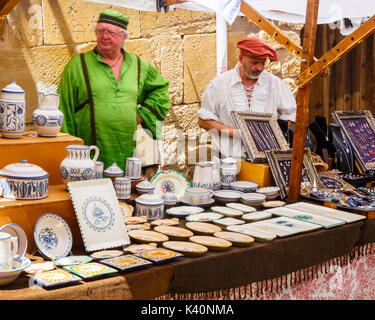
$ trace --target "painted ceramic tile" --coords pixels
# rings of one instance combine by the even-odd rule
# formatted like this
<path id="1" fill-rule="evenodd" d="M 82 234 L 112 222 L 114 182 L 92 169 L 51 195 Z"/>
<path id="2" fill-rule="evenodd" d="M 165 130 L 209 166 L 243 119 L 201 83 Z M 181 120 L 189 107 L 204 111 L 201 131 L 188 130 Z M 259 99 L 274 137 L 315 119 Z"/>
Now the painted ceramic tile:
<path id="1" fill-rule="evenodd" d="M 141 257 L 148 260 L 152 261 L 156 263 L 178 258 L 183 256 L 183 254 L 166 249 L 162 248 L 155 248 L 157 249 L 152 249 L 141 253 L 140 256 Z"/>
<path id="2" fill-rule="evenodd" d="M 64 266 L 63 268 L 85 279 L 112 273 L 114 273 L 118 272 L 117 270 L 103 264 L 94 262 L 90 262 L 90 263 L 72 266 Z"/>
<path id="3" fill-rule="evenodd" d="M 111 266 L 122 271 L 141 267 L 146 266 L 152 265 L 152 262 L 149 261 L 136 256 L 134 255 L 128 254 L 121 256 L 117 257 L 108 259 L 105 259 L 101 261 L 103 263 Z"/>
<path id="4" fill-rule="evenodd" d="M 75 275 L 63 270 L 54 270 L 52 271 L 47 271 L 38 273 L 33 276 L 32 279 L 38 283 L 42 285 L 47 287 L 59 285 L 69 283 L 80 281 L 82 280 L 81 278 Z"/>

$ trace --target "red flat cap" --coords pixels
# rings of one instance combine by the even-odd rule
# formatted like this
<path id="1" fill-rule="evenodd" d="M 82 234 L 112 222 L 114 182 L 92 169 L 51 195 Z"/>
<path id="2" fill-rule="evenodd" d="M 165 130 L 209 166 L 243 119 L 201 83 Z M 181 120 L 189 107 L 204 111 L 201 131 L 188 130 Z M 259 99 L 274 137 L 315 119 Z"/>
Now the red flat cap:
<path id="1" fill-rule="evenodd" d="M 270 61 L 275 61 L 279 60 L 280 56 L 279 55 L 274 49 L 267 45 L 260 39 L 253 37 L 247 37 L 237 43 L 237 47 L 239 48 L 242 55 L 257 59 L 265 59 L 269 57 Z"/>

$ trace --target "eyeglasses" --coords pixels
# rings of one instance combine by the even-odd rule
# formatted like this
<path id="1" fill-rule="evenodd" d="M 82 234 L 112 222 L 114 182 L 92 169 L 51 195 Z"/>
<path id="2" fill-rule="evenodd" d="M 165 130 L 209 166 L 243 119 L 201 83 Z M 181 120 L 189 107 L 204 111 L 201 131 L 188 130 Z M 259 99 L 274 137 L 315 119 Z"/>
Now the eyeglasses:
<path id="1" fill-rule="evenodd" d="M 103 36 L 106 31 L 108 35 L 112 37 L 114 37 L 120 34 L 124 34 L 126 32 L 122 31 L 116 31 L 118 32 L 114 31 L 105 29 L 98 28 L 94 30 L 96 31 L 95 32 L 97 36 Z"/>

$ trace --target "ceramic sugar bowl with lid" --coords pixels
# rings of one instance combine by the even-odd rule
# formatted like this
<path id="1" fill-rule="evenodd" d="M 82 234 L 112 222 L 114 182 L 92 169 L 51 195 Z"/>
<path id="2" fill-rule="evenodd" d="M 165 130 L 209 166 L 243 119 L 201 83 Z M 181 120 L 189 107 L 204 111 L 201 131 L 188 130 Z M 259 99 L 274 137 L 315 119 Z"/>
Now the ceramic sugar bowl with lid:
<path id="1" fill-rule="evenodd" d="M 24 132 L 25 128 L 25 116 L 26 110 L 25 91 L 13 81 L 1 90 L 0 107 L 0 131 L 3 138 L 20 138 Z"/>
<path id="2" fill-rule="evenodd" d="M 48 180 L 49 174 L 39 166 L 27 162 L 27 160 L 22 160 L 18 163 L 10 164 L 0 170 L 0 174 L 3 178 L 2 182 L 3 196 L 7 198 L 22 200 L 33 200 L 45 198 L 48 196 Z"/>
<path id="3" fill-rule="evenodd" d="M 111 179 L 114 183 L 114 179 L 117 177 L 122 177 L 124 173 L 124 171 L 119 167 L 118 167 L 116 162 L 113 162 L 111 166 L 104 170 L 104 176 Z"/>
<path id="4" fill-rule="evenodd" d="M 147 178 L 146 177 L 143 181 L 139 182 L 136 186 L 136 190 L 138 194 L 142 194 L 153 193 L 154 189 L 155 189 L 154 185 L 149 182 Z"/>
<path id="5" fill-rule="evenodd" d="M 147 216 L 149 220 L 153 220 L 160 219 L 164 217 L 164 200 L 158 196 L 153 194 L 144 194 L 135 199 L 136 206 L 135 207 L 134 216 Z"/>
<path id="6" fill-rule="evenodd" d="M 237 161 L 233 158 L 230 156 L 227 157 L 221 160 L 220 169 L 220 174 L 221 184 L 222 188 L 230 188 L 230 183 L 236 181 L 236 176 L 238 172 Z"/>

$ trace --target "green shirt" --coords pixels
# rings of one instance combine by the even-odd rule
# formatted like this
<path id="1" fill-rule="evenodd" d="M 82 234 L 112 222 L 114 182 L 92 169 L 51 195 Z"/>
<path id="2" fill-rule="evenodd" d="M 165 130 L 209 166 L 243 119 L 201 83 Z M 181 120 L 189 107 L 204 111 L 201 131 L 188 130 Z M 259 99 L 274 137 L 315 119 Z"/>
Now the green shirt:
<path id="1" fill-rule="evenodd" d="M 124 171 L 127 157 L 132 157 L 136 147 L 135 134 L 137 123 L 137 112 L 143 119 L 142 126 L 156 139 L 160 137 L 162 126 L 161 121 L 165 119 L 170 107 L 169 84 L 152 65 L 140 58 L 139 93 L 138 89 L 138 64 L 136 55 L 122 50 L 124 58 L 121 68 L 119 80 L 117 84 L 113 72 L 110 66 L 103 62 L 96 49 L 84 53 L 93 97 L 96 137 L 96 145 L 100 148 L 99 160 L 104 162 L 104 169 L 108 168 L 114 161 Z M 64 120 L 61 131 L 82 138 L 86 145 L 93 145 L 88 95 L 79 54 L 75 55 L 64 68 L 57 91 L 60 95 L 59 109 L 64 113 Z"/>

